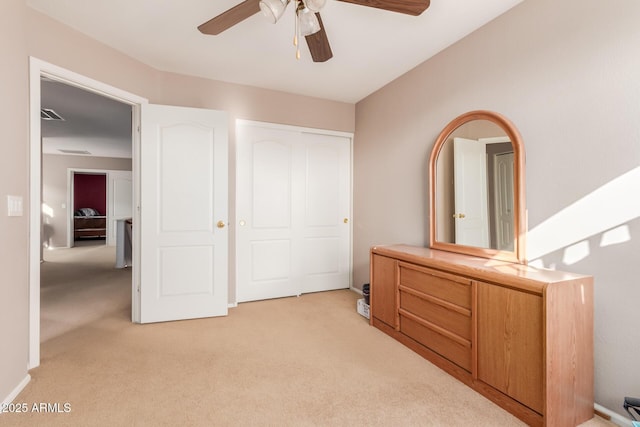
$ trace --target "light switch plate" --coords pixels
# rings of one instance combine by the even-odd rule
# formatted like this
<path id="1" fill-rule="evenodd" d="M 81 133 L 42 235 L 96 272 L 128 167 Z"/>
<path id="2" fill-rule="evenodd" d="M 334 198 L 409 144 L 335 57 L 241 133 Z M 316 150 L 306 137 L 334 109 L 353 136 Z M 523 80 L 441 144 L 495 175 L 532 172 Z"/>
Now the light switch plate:
<path id="1" fill-rule="evenodd" d="M 7 216 L 23 216 L 23 200 L 22 196 L 17 196 L 7 195 Z"/>

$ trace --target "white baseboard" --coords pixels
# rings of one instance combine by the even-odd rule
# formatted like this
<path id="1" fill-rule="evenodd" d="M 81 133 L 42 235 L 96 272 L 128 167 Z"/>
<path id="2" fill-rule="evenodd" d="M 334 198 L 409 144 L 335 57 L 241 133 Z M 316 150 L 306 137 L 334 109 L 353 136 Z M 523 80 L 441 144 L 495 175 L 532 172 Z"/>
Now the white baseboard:
<path id="1" fill-rule="evenodd" d="M 632 421 L 625 417 L 606 408 L 596 403 L 594 406 L 596 410 L 611 417 L 611 421 L 617 425 L 623 427 L 632 427 Z"/>
<path id="2" fill-rule="evenodd" d="M 29 382 L 31 378 L 29 374 L 28 373 L 25 377 L 14 389 L 2 402 L 3 407 L 13 402 L 13 401 L 18 395 L 26 386 Z M 2 412 L 0 412 L 1 416 Z"/>
<path id="3" fill-rule="evenodd" d="M 362 295 L 362 290 L 356 288 L 352 286 L 350 289 L 351 290 L 361 295 Z"/>

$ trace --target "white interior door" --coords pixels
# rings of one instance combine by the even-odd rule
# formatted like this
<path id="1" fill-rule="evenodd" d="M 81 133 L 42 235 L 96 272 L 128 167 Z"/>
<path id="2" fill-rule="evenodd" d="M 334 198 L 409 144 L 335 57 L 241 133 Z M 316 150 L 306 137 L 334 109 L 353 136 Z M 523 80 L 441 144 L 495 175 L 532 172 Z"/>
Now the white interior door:
<path id="1" fill-rule="evenodd" d="M 455 198 L 455 242 L 459 244 L 486 248 L 490 246 L 489 235 L 488 204 L 487 193 L 487 173 L 486 144 L 480 141 L 461 138 L 454 138 L 454 176 Z"/>
<path id="2" fill-rule="evenodd" d="M 111 171 L 107 173 L 108 185 L 108 232 L 107 245 L 116 246 L 116 240 L 117 220 L 131 218 L 133 213 L 132 209 L 133 199 L 133 180 L 131 171 Z"/>
<path id="3" fill-rule="evenodd" d="M 217 111 L 155 105 L 143 105 L 141 139 L 141 183 L 140 317 L 141 323 L 226 315 L 228 304 L 228 260 L 227 193 L 228 144 L 227 113 Z"/>
<path id="4" fill-rule="evenodd" d="M 495 176 L 494 180 L 495 186 L 494 192 L 495 196 L 496 228 L 496 233 L 497 249 L 501 250 L 510 251 L 514 251 L 514 215 L 513 211 L 514 203 L 514 178 L 513 174 L 514 168 L 514 153 L 510 153 L 500 154 L 495 157 Z"/>
<path id="5" fill-rule="evenodd" d="M 243 123 L 237 126 L 237 211 L 237 298 L 239 302 L 298 295 L 302 293 L 344 288 L 350 286 L 350 209 L 351 201 L 350 178 L 350 137 L 313 134 L 290 128 L 279 128 Z"/>

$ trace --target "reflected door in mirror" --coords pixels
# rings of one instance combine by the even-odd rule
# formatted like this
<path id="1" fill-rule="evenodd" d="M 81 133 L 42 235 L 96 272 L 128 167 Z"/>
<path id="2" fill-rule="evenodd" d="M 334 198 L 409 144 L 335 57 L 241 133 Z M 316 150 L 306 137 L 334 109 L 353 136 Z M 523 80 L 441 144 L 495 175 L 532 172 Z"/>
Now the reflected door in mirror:
<path id="1" fill-rule="evenodd" d="M 524 263 L 525 259 L 523 240 L 520 235 L 526 231 L 524 208 L 524 153 L 521 138 L 517 131 L 507 119 L 496 113 L 485 111 L 475 111 L 464 114 L 455 119 L 442 131 L 433 148 L 430 163 L 430 213 L 430 246 L 433 248 Z"/>
<path id="2" fill-rule="evenodd" d="M 438 168 L 445 169 L 449 167 L 453 170 L 450 186 L 445 179 L 439 181 L 436 192 L 442 194 L 438 218 L 441 223 L 450 222 L 437 229 L 437 241 L 482 248 L 513 251 L 514 226 L 514 177 L 513 148 L 507 136 L 494 136 L 496 137 L 474 139 L 454 137 L 446 145 L 453 146 L 452 157 L 449 161 L 445 155 L 438 159 Z M 453 194 L 452 203 L 448 202 L 445 194 Z M 451 165 L 447 166 L 447 160 Z"/>
<path id="3" fill-rule="evenodd" d="M 464 138 L 454 138 L 454 212 L 452 216 L 455 226 L 455 243 L 465 245 L 485 248 L 490 247 L 489 238 L 489 227 L 488 206 L 486 146 L 478 141 Z"/>
<path id="4" fill-rule="evenodd" d="M 513 236 L 514 224 L 514 198 L 513 180 L 514 160 L 514 153 L 512 151 L 495 155 L 494 159 L 495 171 L 494 175 L 495 179 L 494 192 L 495 198 L 495 202 L 496 240 L 496 249 L 507 251 L 513 251 L 514 235 Z"/>

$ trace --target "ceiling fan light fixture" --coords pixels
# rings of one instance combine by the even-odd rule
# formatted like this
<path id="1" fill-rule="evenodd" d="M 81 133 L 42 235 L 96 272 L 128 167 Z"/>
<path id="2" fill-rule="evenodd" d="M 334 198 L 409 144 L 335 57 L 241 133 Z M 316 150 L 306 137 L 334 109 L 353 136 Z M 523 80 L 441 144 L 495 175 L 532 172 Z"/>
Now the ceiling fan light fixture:
<path id="1" fill-rule="evenodd" d="M 316 33 L 320 31 L 321 29 L 319 22 L 314 12 L 308 8 L 304 8 L 297 11 L 298 23 L 299 27 L 300 35 L 304 36 L 308 36 Z"/>
<path id="2" fill-rule="evenodd" d="M 325 6 L 326 2 L 326 0 L 304 0 L 304 3 L 307 8 L 313 12 L 318 12 Z"/>
<path id="3" fill-rule="evenodd" d="M 263 14 L 270 22 L 274 24 L 280 19 L 284 12 L 290 0 L 262 0 L 259 2 L 259 6 Z"/>

